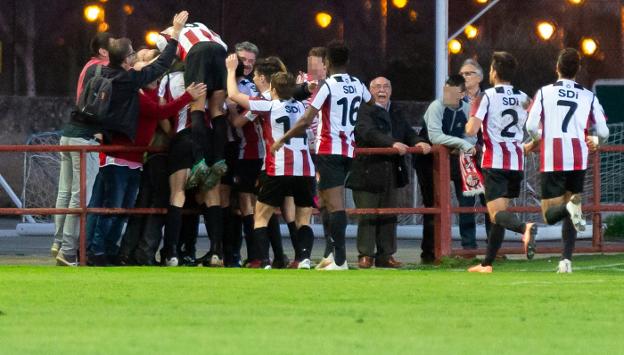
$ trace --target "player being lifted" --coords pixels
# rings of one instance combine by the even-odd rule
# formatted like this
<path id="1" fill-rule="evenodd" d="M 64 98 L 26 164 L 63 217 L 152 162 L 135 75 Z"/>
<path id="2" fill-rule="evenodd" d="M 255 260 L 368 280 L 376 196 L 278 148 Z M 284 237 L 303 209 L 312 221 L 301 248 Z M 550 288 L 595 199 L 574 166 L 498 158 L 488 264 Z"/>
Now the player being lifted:
<path id="1" fill-rule="evenodd" d="M 227 168 L 224 158 L 224 152 L 227 139 L 227 128 L 226 117 L 223 110 L 226 95 L 225 90 L 225 79 L 226 73 L 224 63 L 227 52 L 227 46 L 219 35 L 200 22 L 186 24 L 179 36 L 178 55 L 185 64 L 184 78 L 186 85 L 193 82 L 206 84 L 208 91 L 205 96 L 190 105 L 190 116 L 193 146 L 193 158 L 195 162 L 187 181 L 187 189 L 203 184 L 207 184 L 207 189 L 213 188 L 219 181 L 221 176 L 226 172 Z M 159 48 L 171 31 L 171 27 L 163 31 L 157 42 Z M 208 129 L 205 119 L 207 107 L 212 130 Z"/>
<path id="2" fill-rule="evenodd" d="M 262 268 L 271 268 L 269 254 L 270 243 L 267 226 L 274 211 L 282 205 L 286 196 L 293 196 L 296 208 L 295 216 L 298 233 L 297 254 L 302 260 L 298 260 L 298 269 L 310 269 L 310 255 L 314 238 L 312 229 L 309 225 L 314 201 L 314 180 L 315 172 L 307 144 L 307 136 L 301 135 L 286 140 L 284 149 L 275 154 L 266 154 L 264 163 L 265 175 L 260 177 L 260 186 L 255 208 L 254 233 L 258 253 L 262 261 Z M 251 98 L 238 90 L 235 73 L 239 61 L 234 53 L 226 59 L 227 73 L 227 85 L 229 98 L 245 109 L 249 110 L 253 115 L 245 115 L 251 120 L 261 120 L 263 137 L 267 149 L 295 124 L 304 111 L 303 104 L 291 98 L 295 88 L 295 78 L 289 73 L 279 72 L 272 75 L 270 80 L 271 100 L 263 98 Z"/>
<path id="3" fill-rule="evenodd" d="M 559 53 L 556 69 L 558 76 L 557 82 L 539 89 L 530 112 L 526 127 L 532 139 L 528 150 L 540 149 L 541 206 L 544 220 L 551 225 L 563 220 L 562 228 L 563 250 L 557 273 L 572 273 L 571 263 L 577 232 L 585 230 L 585 221 L 582 215 L 581 198 L 589 151 L 595 151 L 599 142 L 603 143 L 607 140 L 609 133 L 604 112 L 596 96 L 576 82 L 575 78 L 580 68 L 580 54 L 574 48 L 566 48 Z M 586 135 L 592 125 L 598 138 Z"/>
<path id="4" fill-rule="evenodd" d="M 220 204 L 219 185 L 220 177 L 226 172 L 227 168 L 224 158 L 225 143 L 227 138 L 225 116 L 223 110 L 226 95 L 225 90 L 226 72 L 224 62 L 227 52 L 227 46 L 216 33 L 200 23 L 187 23 L 180 33 L 177 54 L 185 62 L 184 82 L 186 86 L 194 82 L 206 84 L 207 93 L 190 104 L 190 142 L 192 157 L 183 156 L 174 163 L 178 169 L 172 172 L 169 178 L 171 202 L 167 212 L 165 228 L 165 238 L 168 252 L 166 256 L 168 265 L 175 265 L 178 261 L 172 246 L 177 244 L 182 218 L 181 210 L 185 200 L 184 190 L 199 186 L 204 194 L 201 208 L 211 237 L 211 256 L 216 266 L 222 265 L 223 253 L 223 219 Z M 157 44 L 160 48 L 165 38 L 170 35 L 172 28 L 168 27 L 158 39 Z M 206 107 L 208 107 L 212 130 L 209 130 L 206 121 Z M 206 163 L 212 164 L 210 169 Z M 193 162 L 187 164 L 188 159 Z M 191 168 L 190 175 L 187 168 Z"/>
<path id="5" fill-rule="evenodd" d="M 347 219 L 344 207 L 345 180 L 350 168 L 355 146 L 353 130 L 357 120 L 357 112 L 362 101 L 371 105 L 374 100 L 365 85 L 358 79 L 346 73 L 346 68 L 349 57 L 349 50 L 343 42 L 331 41 L 326 48 L 325 62 L 329 75 L 302 117 L 297 122 L 294 127 L 272 145 L 271 152 L 276 154 L 289 139 L 304 134 L 318 112 L 322 112 L 317 133 L 317 167 L 320 177 L 318 188 L 322 203 L 330 213 L 330 233 L 334 243 L 334 260 L 321 270 L 347 270 L 345 239 Z"/>
<path id="6" fill-rule="evenodd" d="M 485 195 L 489 217 L 492 223 L 489 234 L 486 257 L 481 264 L 468 268 L 469 272 L 492 273 L 492 264 L 503 241 L 506 229 L 523 234 L 522 240 L 527 258 L 533 259 L 537 226 L 533 223 L 524 223 L 513 213 L 507 211 L 511 199 L 518 197 L 523 176 L 523 159 L 524 155 L 522 143 L 524 134 L 523 128 L 527 118 L 527 109 L 531 101 L 526 94 L 512 86 L 511 81 L 517 68 L 517 60 L 508 52 L 495 52 L 492 57 L 489 78 L 493 87 L 485 91 L 473 105 L 471 117 L 465 128 L 467 135 L 474 136 L 482 129 L 484 145 L 482 159 Z"/>

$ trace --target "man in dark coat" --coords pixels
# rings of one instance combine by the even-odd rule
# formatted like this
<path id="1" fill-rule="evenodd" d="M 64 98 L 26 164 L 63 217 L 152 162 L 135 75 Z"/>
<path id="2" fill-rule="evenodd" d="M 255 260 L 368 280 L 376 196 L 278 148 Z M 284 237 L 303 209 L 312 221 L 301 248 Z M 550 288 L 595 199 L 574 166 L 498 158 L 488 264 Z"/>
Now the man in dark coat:
<path id="1" fill-rule="evenodd" d="M 361 105 L 355 131 L 356 145 L 361 148 L 392 147 L 399 151 L 399 155 L 357 155 L 347 180 L 347 186 L 353 190 L 353 196 L 357 208 L 382 208 L 397 207 L 398 199 L 398 188 L 403 187 L 409 183 L 409 171 L 404 156 L 409 146 L 420 146 L 427 155 L 431 148 L 413 129 L 406 120 L 402 119 L 396 107 L 390 102 L 391 84 L 389 80 L 380 76 L 371 82 L 370 91 L 375 101 L 375 105 Z M 359 215 L 357 242 L 359 257 L 358 264 L 360 268 L 380 267 L 399 268 L 402 264 L 393 257 L 397 248 L 396 235 L 397 215 Z"/>

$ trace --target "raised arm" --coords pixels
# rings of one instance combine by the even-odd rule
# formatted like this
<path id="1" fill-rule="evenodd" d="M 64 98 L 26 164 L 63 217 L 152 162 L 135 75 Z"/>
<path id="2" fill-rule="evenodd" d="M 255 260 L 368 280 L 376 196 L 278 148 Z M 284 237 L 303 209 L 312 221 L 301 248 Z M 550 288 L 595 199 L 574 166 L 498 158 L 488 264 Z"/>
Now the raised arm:
<path id="1" fill-rule="evenodd" d="M 236 79 L 236 69 L 239 62 L 237 54 L 231 54 L 226 58 L 227 78 L 227 86 L 228 98 L 235 102 L 235 103 L 248 110 L 250 106 L 249 103 L 249 96 L 240 92 L 238 86 Z"/>
<path id="2" fill-rule="evenodd" d="M 188 11 L 182 11 L 175 15 L 173 21 L 173 29 L 172 34 L 165 48 L 155 61 L 138 71 L 131 70 L 130 73 L 133 78 L 134 83 L 140 88 L 154 81 L 164 74 L 170 67 L 176 54 L 178 43 L 177 39 L 188 18 Z"/>

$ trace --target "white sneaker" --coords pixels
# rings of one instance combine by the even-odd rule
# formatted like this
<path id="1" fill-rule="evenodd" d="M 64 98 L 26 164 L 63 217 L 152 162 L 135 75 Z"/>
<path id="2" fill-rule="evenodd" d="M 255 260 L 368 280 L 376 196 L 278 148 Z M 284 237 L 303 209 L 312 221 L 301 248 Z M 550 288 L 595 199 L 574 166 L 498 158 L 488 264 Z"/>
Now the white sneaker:
<path id="1" fill-rule="evenodd" d="M 337 265 L 334 260 L 329 265 L 322 269 L 320 270 L 325 271 L 341 271 L 348 270 L 348 264 L 346 260 L 342 265 Z"/>
<path id="2" fill-rule="evenodd" d="M 310 269 L 311 267 L 311 263 L 310 259 L 305 259 L 298 263 L 297 269 Z"/>
<path id="3" fill-rule="evenodd" d="M 223 267 L 223 260 L 220 259 L 218 255 L 214 254 L 213 254 L 210 260 L 210 261 L 209 265 L 212 267 Z"/>
<path id="4" fill-rule="evenodd" d="M 572 195 L 570 201 L 566 204 L 566 208 L 570 215 L 570 217 L 574 226 L 577 231 L 585 231 L 586 227 L 586 222 L 582 215 L 581 200 L 581 195 L 576 194 Z"/>
<path id="5" fill-rule="evenodd" d="M 58 254 L 61 247 L 60 243 L 54 242 L 51 247 L 50 251 L 53 258 L 56 258 Z"/>
<path id="6" fill-rule="evenodd" d="M 572 273 L 571 261 L 568 259 L 564 259 L 560 261 L 558 265 L 557 273 Z"/>
<path id="7" fill-rule="evenodd" d="M 316 270 L 320 270 L 323 269 L 329 265 L 334 262 L 334 260 L 333 253 L 330 253 L 327 258 L 323 258 L 315 267 Z"/>
<path id="8" fill-rule="evenodd" d="M 172 257 L 171 259 L 167 258 L 165 261 L 165 265 L 168 267 L 174 267 L 178 266 L 178 258 L 176 257 Z"/>

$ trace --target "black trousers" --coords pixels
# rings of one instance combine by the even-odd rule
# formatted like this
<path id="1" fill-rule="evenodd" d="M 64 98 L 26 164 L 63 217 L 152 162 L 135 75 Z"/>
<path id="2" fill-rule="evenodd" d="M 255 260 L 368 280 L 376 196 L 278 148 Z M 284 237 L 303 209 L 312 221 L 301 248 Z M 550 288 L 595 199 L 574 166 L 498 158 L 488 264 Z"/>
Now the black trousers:
<path id="1" fill-rule="evenodd" d="M 397 224 L 397 219 L 396 215 L 358 215 L 357 246 L 360 257 L 365 256 L 374 257 L 381 261 L 385 261 L 395 253 L 397 249 L 397 238 L 396 234 Z M 357 208 L 382 208 L 397 207 L 398 201 L 398 190 L 394 185 L 395 178 L 387 180 L 387 189 L 383 192 L 377 193 L 353 190 L 353 198 Z"/>
<path id="2" fill-rule="evenodd" d="M 434 199 L 435 183 L 433 177 L 433 156 L 431 155 L 418 155 L 414 156 L 414 164 L 423 200 L 424 207 L 434 207 Z M 476 226 L 474 214 L 459 214 L 459 225 L 462 244 L 463 248 L 476 248 Z M 421 245 L 422 252 L 421 257 L 428 258 L 434 258 L 434 215 L 426 213 L 423 217 L 423 239 Z M 456 196 L 461 207 L 473 207 L 475 204 L 475 197 L 467 197 L 462 195 L 461 190 L 461 175 L 457 156 L 451 156 L 450 164 L 451 176 L 451 180 L 454 184 Z M 489 217 L 486 212 L 485 217 L 486 231 L 489 231 L 490 222 Z M 479 198 L 479 203 L 485 207 L 485 200 L 482 194 Z"/>
<path id="3" fill-rule="evenodd" d="M 124 235 L 121 242 L 120 257 L 127 260 L 132 264 L 145 265 L 151 265 L 153 261 L 162 237 L 162 230 L 164 223 L 165 215 L 149 215 L 131 215 Z M 168 166 L 168 158 L 166 154 L 154 154 L 148 158 L 147 162 L 144 164 L 139 191 L 135 207 L 138 208 L 167 208 L 169 199 Z"/>

